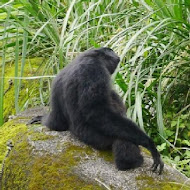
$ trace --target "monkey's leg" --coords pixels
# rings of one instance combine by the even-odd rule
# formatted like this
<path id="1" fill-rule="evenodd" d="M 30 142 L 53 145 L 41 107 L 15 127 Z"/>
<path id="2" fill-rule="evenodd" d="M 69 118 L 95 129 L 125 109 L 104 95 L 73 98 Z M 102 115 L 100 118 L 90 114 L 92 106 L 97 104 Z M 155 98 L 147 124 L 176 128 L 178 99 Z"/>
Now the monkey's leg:
<path id="1" fill-rule="evenodd" d="M 51 130 L 60 131 L 64 131 L 68 130 L 69 126 L 67 121 L 64 115 L 61 115 L 61 113 L 51 111 L 50 113 L 42 118 L 42 124 L 46 126 Z"/>
<path id="2" fill-rule="evenodd" d="M 113 144 L 113 151 L 115 159 L 115 162 L 118 169 L 123 171 L 129 169 L 136 168 L 141 166 L 143 162 L 143 158 L 141 154 L 140 155 L 140 150 L 138 146 L 128 141 L 121 140 L 117 139 L 119 140 L 115 140 Z"/>

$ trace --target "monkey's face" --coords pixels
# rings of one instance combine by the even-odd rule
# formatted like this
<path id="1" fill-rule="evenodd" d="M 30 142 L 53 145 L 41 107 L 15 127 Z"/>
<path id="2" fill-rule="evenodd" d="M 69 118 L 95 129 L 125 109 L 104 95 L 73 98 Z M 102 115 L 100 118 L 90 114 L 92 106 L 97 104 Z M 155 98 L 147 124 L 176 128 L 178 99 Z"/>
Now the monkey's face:
<path id="1" fill-rule="evenodd" d="M 110 74 L 114 74 L 113 73 L 115 70 L 120 60 L 119 56 L 111 49 L 106 47 L 101 48 L 97 49 L 96 49 L 100 54 L 99 53 L 100 59 L 102 59 L 106 67 L 110 73 Z"/>

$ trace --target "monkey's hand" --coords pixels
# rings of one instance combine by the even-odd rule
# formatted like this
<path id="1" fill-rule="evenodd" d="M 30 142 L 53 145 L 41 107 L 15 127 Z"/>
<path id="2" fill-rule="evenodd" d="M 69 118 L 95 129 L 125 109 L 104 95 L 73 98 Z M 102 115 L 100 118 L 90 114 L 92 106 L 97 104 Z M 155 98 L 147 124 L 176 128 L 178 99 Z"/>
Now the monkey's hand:
<path id="1" fill-rule="evenodd" d="M 154 172 L 158 169 L 156 168 L 159 168 L 159 175 L 161 175 L 164 167 L 164 165 L 163 160 L 162 162 L 159 152 L 157 155 L 153 157 L 154 162 L 153 163 L 152 168 Z"/>
<path id="2" fill-rule="evenodd" d="M 42 117 L 44 116 L 37 116 L 28 121 L 26 125 L 32 124 L 36 123 L 34 124 L 41 124 L 42 120 Z"/>

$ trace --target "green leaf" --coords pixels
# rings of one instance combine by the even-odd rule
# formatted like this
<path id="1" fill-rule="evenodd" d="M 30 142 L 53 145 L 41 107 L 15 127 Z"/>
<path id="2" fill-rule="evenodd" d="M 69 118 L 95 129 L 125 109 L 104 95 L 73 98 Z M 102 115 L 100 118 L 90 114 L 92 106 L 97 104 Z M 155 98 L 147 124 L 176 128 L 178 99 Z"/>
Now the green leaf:
<path id="1" fill-rule="evenodd" d="M 177 162 L 181 161 L 180 160 L 180 156 L 177 156 L 173 159 Z"/>
<path id="2" fill-rule="evenodd" d="M 122 75 L 118 72 L 115 79 L 116 83 L 117 83 L 124 93 L 126 93 L 127 89 L 127 86 L 123 78 L 122 79 Z"/>
<path id="3" fill-rule="evenodd" d="M 186 140 L 182 140 L 181 144 L 182 142 L 182 144 L 190 146 L 190 141 Z"/>
<path id="4" fill-rule="evenodd" d="M 162 144 L 157 146 L 158 150 L 161 151 L 165 150 L 166 148 L 166 143 L 162 143 Z"/>

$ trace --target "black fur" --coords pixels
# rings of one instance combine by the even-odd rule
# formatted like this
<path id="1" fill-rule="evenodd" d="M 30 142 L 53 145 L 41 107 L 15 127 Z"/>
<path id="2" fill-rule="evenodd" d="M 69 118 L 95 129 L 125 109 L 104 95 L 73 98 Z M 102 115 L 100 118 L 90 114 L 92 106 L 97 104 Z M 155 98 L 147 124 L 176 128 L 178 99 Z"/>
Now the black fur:
<path id="1" fill-rule="evenodd" d="M 100 48 L 89 50 L 81 54 L 70 64 L 65 67 L 57 76 L 53 82 L 51 98 L 51 111 L 48 115 L 43 117 L 42 123 L 52 130 L 62 131 L 69 130 L 81 141 L 99 150 L 113 149 L 116 165 L 119 170 L 124 170 L 141 166 L 143 162 L 143 158 L 140 153 L 138 145 L 142 145 L 150 151 L 154 160 L 153 168 L 155 171 L 159 165 L 159 173 L 162 172 L 164 165 L 156 148 L 153 142 L 136 124 L 126 117 L 125 113 L 126 113 L 125 107 L 120 98 L 111 88 L 110 79 L 111 74 L 115 71 L 120 59 L 110 48 Z"/>

